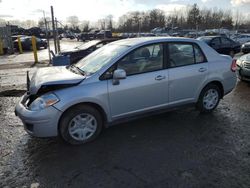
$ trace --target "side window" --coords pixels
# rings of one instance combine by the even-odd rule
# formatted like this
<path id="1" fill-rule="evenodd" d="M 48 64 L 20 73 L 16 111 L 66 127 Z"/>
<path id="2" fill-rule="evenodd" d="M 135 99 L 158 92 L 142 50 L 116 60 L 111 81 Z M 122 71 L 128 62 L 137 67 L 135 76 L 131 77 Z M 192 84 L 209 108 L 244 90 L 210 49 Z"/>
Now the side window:
<path id="1" fill-rule="evenodd" d="M 211 42 L 212 45 L 215 46 L 219 46 L 220 44 L 220 39 L 218 38 L 214 38 Z"/>
<path id="2" fill-rule="evenodd" d="M 169 49 L 169 55 L 170 67 L 176 67 L 193 64 L 195 63 L 195 58 L 194 54 L 193 45 L 192 44 L 180 43 L 169 43 L 168 47 Z"/>
<path id="3" fill-rule="evenodd" d="M 229 44 L 230 46 L 231 42 L 229 39 L 225 38 L 221 38 L 222 45 L 223 44 Z"/>
<path id="4" fill-rule="evenodd" d="M 141 47 L 133 51 L 124 57 L 118 62 L 117 67 L 118 68 L 123 69 L 126 71 L 127 75 L 139 74 L 140 73 L 149 72 L 159 70 L 163 68 L 163 45 L 161 44 L 156 44 L 152 45 Z"/>
<path id="5" fill-rule="evenodd" d="M 201 63 L 206 61 L 206 59 L 200 48 L 196 45 L 193 45 L 195 54 L 195 62 L 197 63 Z"/>
<path id="6" fill-rule="evenodd" d="M 113 73 L 116 69 L 116 65 L 114 65 L 110 67 L 100 78 L 100 80 L 105 80 L 114 78 L 113 77 Z"/>

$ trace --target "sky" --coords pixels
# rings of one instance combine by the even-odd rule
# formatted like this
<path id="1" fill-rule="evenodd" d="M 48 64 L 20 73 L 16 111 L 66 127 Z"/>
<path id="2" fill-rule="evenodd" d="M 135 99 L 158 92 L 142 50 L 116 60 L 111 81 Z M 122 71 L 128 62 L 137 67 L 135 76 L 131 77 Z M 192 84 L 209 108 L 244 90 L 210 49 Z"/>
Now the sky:
<path id="1" fill-rule="evenodd" d="M 45 11 L 46 16 L 50 16 L 50 6 L 52 5 L 54 8 L 55 16 L 60 20 L 66 20 L 67 17 L 72 16 L 77 16 L 81 20 L 96 21 L 104 18 L 108 15 L 113 15 L 114 20 L 117 21 L 120 16 L 130 11 L 145 11 L 157 8 L 164 10 L 169 15 L 171 11 L 184 8 L 189 5 L 197 3 L 200 8 L 205 8 L 203 7 L 211 8 L 215 7 L 223 9 L 242 12 L 244 16 L 250 17 L 250 0 L 69 0 L 4 0 L 0 0 L 0 18 L 7 20 L 12 20 L 16 19 L 21 20 L 27 20 L 29 19 L 37 21 L 38 19 L 43 17 L 43 11 Z"/>

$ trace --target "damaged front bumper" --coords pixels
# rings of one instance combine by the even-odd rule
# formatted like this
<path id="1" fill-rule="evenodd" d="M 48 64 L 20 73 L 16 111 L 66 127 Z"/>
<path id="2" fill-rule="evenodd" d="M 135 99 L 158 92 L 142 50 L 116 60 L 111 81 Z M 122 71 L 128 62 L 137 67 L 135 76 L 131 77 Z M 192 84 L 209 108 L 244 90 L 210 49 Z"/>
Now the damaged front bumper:
<path id="1" fill-rule="evenodd" d="M 46 108 L 40 111 L 33 111 L 29 110 L 27 106 L 27 102 L 29 99 L 29 95 L 26 93 L 21 99 L 16 106 L 15 110 L 15 114 L 22 120 L 25 129 L 30 135 L 38 137 L 50 137 L 57 136 L 58 134 L 58 125 L 62 112 L 52 106 Z"/>
<path id="2" fill-rule="evenodd" d="M 250 81 L 250 69 L 243 68 L 238 66 L 237 69 L 236 74 L 237 72 L 237 77 L 242 80 L 246 81 Z"/>

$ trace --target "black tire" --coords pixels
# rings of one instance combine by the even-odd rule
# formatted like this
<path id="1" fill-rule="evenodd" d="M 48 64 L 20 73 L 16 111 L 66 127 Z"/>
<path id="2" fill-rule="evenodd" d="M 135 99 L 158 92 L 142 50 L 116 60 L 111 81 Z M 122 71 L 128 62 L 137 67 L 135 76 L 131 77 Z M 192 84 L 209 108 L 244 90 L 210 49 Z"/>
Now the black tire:
<path id="1" fill-rule="evenodd" d="M 222 94 L 220 89 L 217 85 L 213 84 L 210 84 L 208 85 L 204 88 L 203 89 L 200 94 L 197 104 L 196 103 L 196 108 L 202 113 L 209 113 L 213 111 L 218 105 L 220 101 L 221 97 Z M 212 108 L 208 108 L 205 106 L 206 102 L 204 102 L 204 98 L 209 90 L 211 91 L 212 90 L 218 94 L 218 99 L 216 103 Z"/>
<path id="2" fill-rule="evenodd" d="M 83 104 L 75 106 L 74 107 L 66 111 L 63 115 L 60 121 L 59 126 L 59 131 L 60 135 L 63 139 L 65 141 L 70 144 L 75 145 L 83 144 L 95 140 L 101 132 L 103 125 L 103 119 L 99 111 L 93 107 L 88 105 L 81 105 Z M 69 130 L 71 120 L 78 115 L 85 113 L 93 116 L 95 119 L 97 123 L 97 127 L 93 134 L 88 138 L 86 140 L 82 141 L 77 140 L 70 135 Z"/>

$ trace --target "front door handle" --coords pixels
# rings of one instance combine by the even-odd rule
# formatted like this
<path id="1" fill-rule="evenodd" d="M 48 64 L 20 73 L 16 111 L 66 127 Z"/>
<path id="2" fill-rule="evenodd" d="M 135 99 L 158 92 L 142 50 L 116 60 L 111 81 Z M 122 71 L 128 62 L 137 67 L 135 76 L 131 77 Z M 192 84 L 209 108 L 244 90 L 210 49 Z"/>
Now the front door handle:
<path id="1" fill-rule="evenodd" d="M 166 77 L 161 75 L 157 75 L 159 76 L 155 77 L 155 80 L 159 80 L 157 81 L 165 79 Z"/>
<path id="2" fill-rule="evenodd" d="M 208 69 L 202 67 L 202 68 L 199 69 L 199 72 L 204 72 Z"/>

